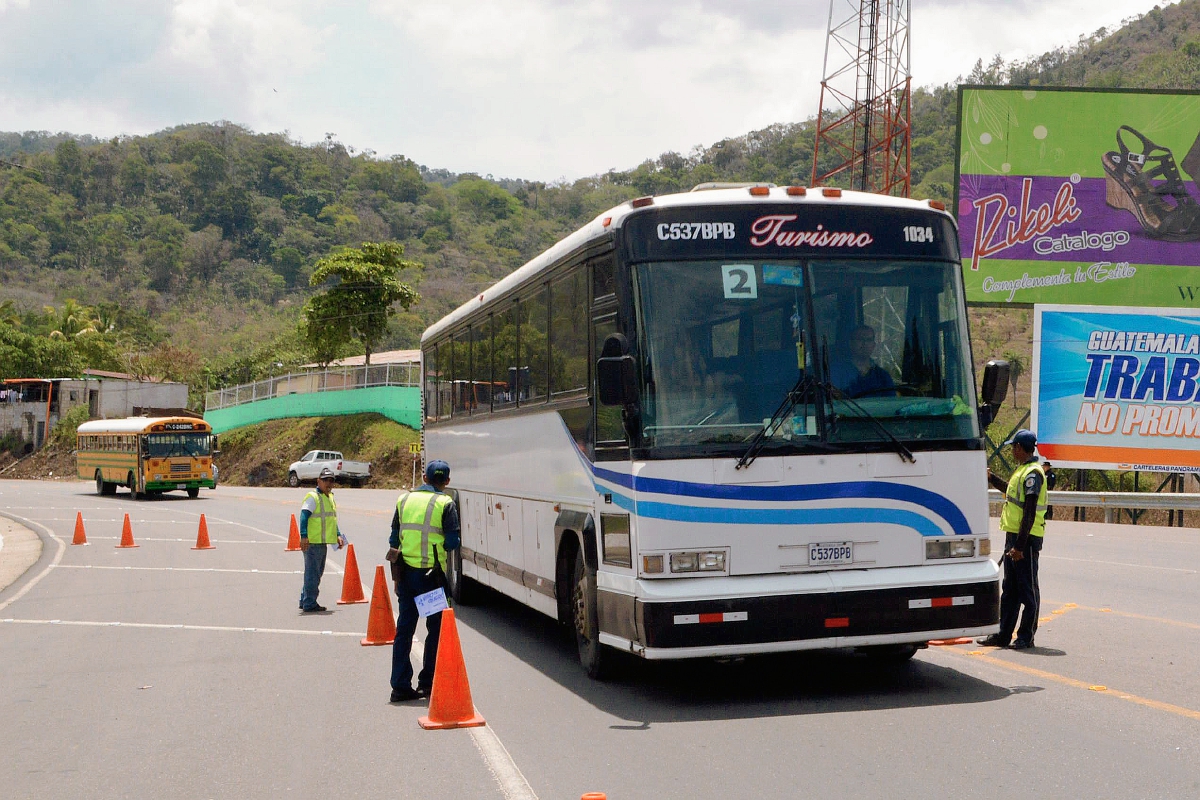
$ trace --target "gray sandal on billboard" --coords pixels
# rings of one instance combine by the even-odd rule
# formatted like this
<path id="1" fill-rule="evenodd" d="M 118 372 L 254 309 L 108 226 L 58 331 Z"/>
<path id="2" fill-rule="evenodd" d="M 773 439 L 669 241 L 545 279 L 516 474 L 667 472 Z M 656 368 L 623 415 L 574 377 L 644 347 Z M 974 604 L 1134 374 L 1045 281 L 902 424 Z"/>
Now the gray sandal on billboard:
<path id="1" fill-rule="evenodd" d="M 1200 205 L 1188 194 L 1182 181 L 1171 150 L 1156 144 L 1129 126 L 1121 126 L 1116 133 L 1119 151 L 1109 151 L 1101 158 L 1106 174 L 1106 202 L 1110 207 L 1127 210 L 1134 214 L 1149 237 L 1167 241 L 1192 241 L 1200 239 Z M 1124 139 L 1125 132 L 1137 139 L 1141 146 L 1141 153 L 1132 152 Z"/>

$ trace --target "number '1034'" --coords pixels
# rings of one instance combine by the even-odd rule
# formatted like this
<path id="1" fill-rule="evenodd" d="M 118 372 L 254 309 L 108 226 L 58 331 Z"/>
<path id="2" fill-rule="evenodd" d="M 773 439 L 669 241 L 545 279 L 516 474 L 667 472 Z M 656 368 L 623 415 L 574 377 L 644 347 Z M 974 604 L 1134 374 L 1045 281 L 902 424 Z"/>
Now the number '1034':
<path id="1" fill-rule="evenodd" d="M 932 227 L 906 226 L 903 229 L 904 238 L 906 242 L 931 243 L 935 240 Z"/>

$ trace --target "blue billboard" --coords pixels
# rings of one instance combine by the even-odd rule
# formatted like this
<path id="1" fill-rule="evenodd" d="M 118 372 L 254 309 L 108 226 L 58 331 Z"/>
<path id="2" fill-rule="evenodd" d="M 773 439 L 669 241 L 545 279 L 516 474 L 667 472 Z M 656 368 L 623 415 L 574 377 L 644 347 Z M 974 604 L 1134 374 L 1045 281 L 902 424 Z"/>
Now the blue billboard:
<path id="1" fill-rule="evenodd" d="M 1039 453 L 1057 466 L 1086 468 L 1200 471 L 1200 310 L 1054 305 L 1035 306 L 1034 350 L 1031 406 Z"/>

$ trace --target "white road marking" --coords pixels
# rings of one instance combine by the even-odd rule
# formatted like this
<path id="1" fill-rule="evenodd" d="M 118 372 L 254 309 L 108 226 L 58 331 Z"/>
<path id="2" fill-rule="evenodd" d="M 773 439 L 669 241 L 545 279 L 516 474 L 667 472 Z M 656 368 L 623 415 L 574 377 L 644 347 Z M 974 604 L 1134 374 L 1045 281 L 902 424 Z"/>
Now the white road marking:
<path id="1" fill-rule="evenodd" d="M 488 726 L 468 728 L 473 741 L 499 785 L 506 800 L 537 800 L 537 796 L 492 728 Z"/>
<path id="2" fill-rule="evenodd" d="M 50 572 L 52 568 L 60 562 L 66 547 L 65 542 L 58 537 L 47 527 L 31 520 L 11 514 L 4 513 L 4 515 L 28 527 L 37 527 L 46 533 L 57 545 L 57 550 L 50 564 L 41 572 L 27 583 L 11 597 L 0 603 L 0 611 L 17 600 L 18 600 Z"/>
<path id="3" fill-rule="evenodd" d="M 135 541 L 194 543 L 196 537 L 181 538 L 159 537 L 151 537 L 135 535 Z M 265 544 L 278 545 L 280 542 L 273 540 L 269 541 L 263 540 L 236 540 L 214 539 L 210 538 L 210 542 L 214 544 Z M 88 534 L 89 541 L 94 540 L 118 540 L 122 537 L 116 536 L 95 536 Z"/>
<path id="4" fill-rule="evenodd" d="M 330 631 L 224 626 L 214 626 L 154 623 L 136 623 L 115 621 L 52 620 L 7 618 L 0 620 L 0 623 L 15 624 L 75 626 L 92 627 L 113 627 L 155 629 L 167 629 L 218 632 L 285 634 L 312 636 L 329 636 L 362 638 L 362 632 Z"/>
<path id="5" fill-rule="evenodd" d="M 1115 562 L 1089 559 L 1073 558 L 1061 556 L 1051 556 L 1043 555 L 1039 558 L 1046 559 L 1063 560 L 1075 562 L 1150 569 L 1181 572 L 1187 574 L 1197 574 L 1197 570 L 1157 566 L 1144 564 L 1139 564 L 1123 562 Z"/>
<path id="6" fill-rule="evenodd" d="M 63 569 L 129 570 L 154 571 L 203 572 L 228 573 L 249 573 L 287 575 L 303 574 L 303 570 L 232 569 L 222 568 L 190 568 L 168 567 L 131 566 L 99 565 L 57 564 L 56 568 Z"/>

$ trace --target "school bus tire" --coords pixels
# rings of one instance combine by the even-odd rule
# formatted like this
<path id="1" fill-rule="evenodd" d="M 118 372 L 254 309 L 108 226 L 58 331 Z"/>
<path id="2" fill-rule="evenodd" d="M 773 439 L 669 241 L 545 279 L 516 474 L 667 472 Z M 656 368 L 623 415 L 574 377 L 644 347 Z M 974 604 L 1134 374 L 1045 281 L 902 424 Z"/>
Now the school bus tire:
<path id="1" fill-rule="evenodd" d="M 104 481 L 101 470 L 97 469 L 95 475 L 97 494 L 102 496 L 113 495 L 116 491 L 116 484 Z"/>
<path id="2" fill-rule="evenodd" d="M 186 490 L 188 498 L 194 499 L 199 496 L 199 487 L 190 487 Z"/>
<path id="3" fill-rule="evenodd" d="M 134 500 L 144 499 L 145 495 L 139 492 L 136 478 L 133 472 L 129 472 L 127 478 L 127 485 L 130 491 L 131 499 Z"/>

